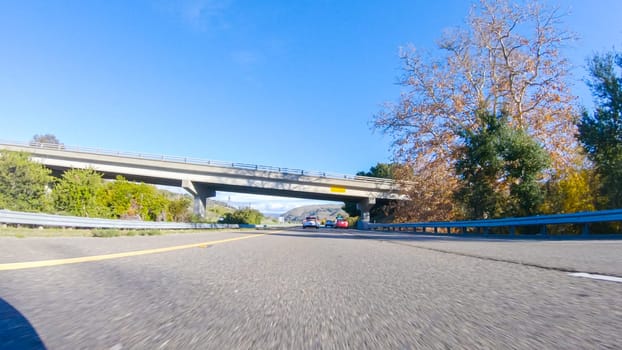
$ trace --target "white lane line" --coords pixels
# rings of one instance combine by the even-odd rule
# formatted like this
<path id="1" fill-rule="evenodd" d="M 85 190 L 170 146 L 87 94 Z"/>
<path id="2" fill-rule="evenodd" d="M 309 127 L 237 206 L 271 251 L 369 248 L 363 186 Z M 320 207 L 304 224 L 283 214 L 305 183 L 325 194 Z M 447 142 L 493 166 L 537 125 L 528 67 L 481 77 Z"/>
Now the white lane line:
<path id="1" fill-rule="evenodd" d="M 585 273 L 569 273 L 570 276 L 577 277 L 581 277 L 595 279 L 609 281 L 622 283 L 622 278 L 612 276 L 595 274 Z"/>

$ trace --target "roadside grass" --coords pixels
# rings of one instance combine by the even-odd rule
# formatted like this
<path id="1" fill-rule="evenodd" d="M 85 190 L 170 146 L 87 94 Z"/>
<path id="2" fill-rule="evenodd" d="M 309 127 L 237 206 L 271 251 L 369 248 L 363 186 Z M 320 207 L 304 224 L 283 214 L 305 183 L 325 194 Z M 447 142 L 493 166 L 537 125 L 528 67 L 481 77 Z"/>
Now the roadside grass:
<path id="1" fill-rule="evenodd" d="M 14 237 L 18 238 L 41 237 L 93 237 L 91 230 L 81 229 L 46 228 L 36 228 L 14 227 L 0 227 L 0 237 Z"/>
<path id="2" fill-rule="evenodd" d="M 157 230 L 153 229 L 135 230 L 113 229 L 84 229 L 62 228 L 39 228 L 17 227 L 0 227 L 0 237 L 30 238 L 33 237 L 92 237 L 103 238 L 127 236 L 154 236 L 172 234 L 187 234 L 211 232 L 227 231 L 227 229 L 207 229 L 185 230 Z M 251 231 L 256 229 L 236 229 L 236 231 Z"/>
<path id="3" fill-rule="evenodd" d="M 148 236 L 159 235 L 163 234 L 163 231 L 150 229 L 144 230 L 132 230 L 110 229 L 95 229 L 90 231 L 93 237 L 108 237 L 131 236 L 137 236 L 135 235 Z"/>

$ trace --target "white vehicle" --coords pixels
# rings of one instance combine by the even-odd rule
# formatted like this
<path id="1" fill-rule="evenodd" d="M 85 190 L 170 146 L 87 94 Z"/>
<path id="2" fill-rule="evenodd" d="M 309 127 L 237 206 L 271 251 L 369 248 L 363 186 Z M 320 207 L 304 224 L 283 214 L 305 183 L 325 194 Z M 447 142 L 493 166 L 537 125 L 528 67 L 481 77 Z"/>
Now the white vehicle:
<path id="1" fill-rule="evenodd" d="M 320 221 L 318 217 L 314 216 L 308 216 L 303 220 L 302 225 L 303 229 L 309 227 L 313 227 L 317 229 L 321 228 L 320 227 Z"/>

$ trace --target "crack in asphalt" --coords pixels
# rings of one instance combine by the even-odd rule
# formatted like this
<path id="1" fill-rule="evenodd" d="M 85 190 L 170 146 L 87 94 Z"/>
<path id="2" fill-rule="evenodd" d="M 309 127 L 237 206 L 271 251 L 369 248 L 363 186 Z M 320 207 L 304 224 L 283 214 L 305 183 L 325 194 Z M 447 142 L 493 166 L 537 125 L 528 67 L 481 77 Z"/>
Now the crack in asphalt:
<path id="1" fill-rule="evenodd" d="M 404 246 L 442 253 L 491 261 L 497 262 L 501 262 L 523 266 L 532 267 L 552 271 L 571 273 L 577 273 L 581 272 L 586 273 L 603 275 L 622 278 L 622 275 L 607 273 L 591 270 L 592 271 L 580 270 L 570 268 L 555 266 L 544 265 L 540 264 L 501 258 L 486 256 L 470 253 L 459 252 L 437 248 L 428 247 L 391 240 L 383 239 L 378 239 L 377 241 L 390 243 L 403 246 Z M 350 234 L 363 239 L 375 240 L 358 234 Z"/>

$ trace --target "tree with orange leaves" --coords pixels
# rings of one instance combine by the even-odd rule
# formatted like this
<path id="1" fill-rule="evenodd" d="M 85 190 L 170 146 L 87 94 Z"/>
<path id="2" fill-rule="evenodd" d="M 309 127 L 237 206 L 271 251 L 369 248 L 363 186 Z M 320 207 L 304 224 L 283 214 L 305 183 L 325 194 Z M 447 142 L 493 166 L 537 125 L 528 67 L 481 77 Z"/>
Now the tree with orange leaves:
<path id="1" fill-rule="evenodd" d="M 573 121 L 575 113 L 573 105 L 576 98 L 568 90 L 569 62 L 560 54 L 560 49 L 575 37 L 571 33 L 560 29 L 562 15 L 559 10 L 546 8 L 534 1 L 519 5 L 507 0 L 481 0 L 471 11 L 467 19 L 467 26 L 446 32 L 438 43 L 438 55 L 425 54 L 411 46 L 401 50 L 403 73 L 400 82 L 404 89 L 396 103 L 387 104 L 374 118 L 374 127 L 393 136 L 395 159 L 415 170 L 400 178 L 410 182 L 408 193 L 413 201 L 402 209 L 401 220 L 445 220 L 453 218 L 457 212 L 451 194 L 456 192 L 459 186 L 454 169 L 458 155 L 456 151 L 465 142 L 460 132 L 479 128 L 477 111 L 484 110 L 496 115 L 502 112 L 507 113 L 509 126 L 524 131 L 542 145 L 552 159 L 550 173 L 564 169 L 577 156 L 576 127 Z"/>

